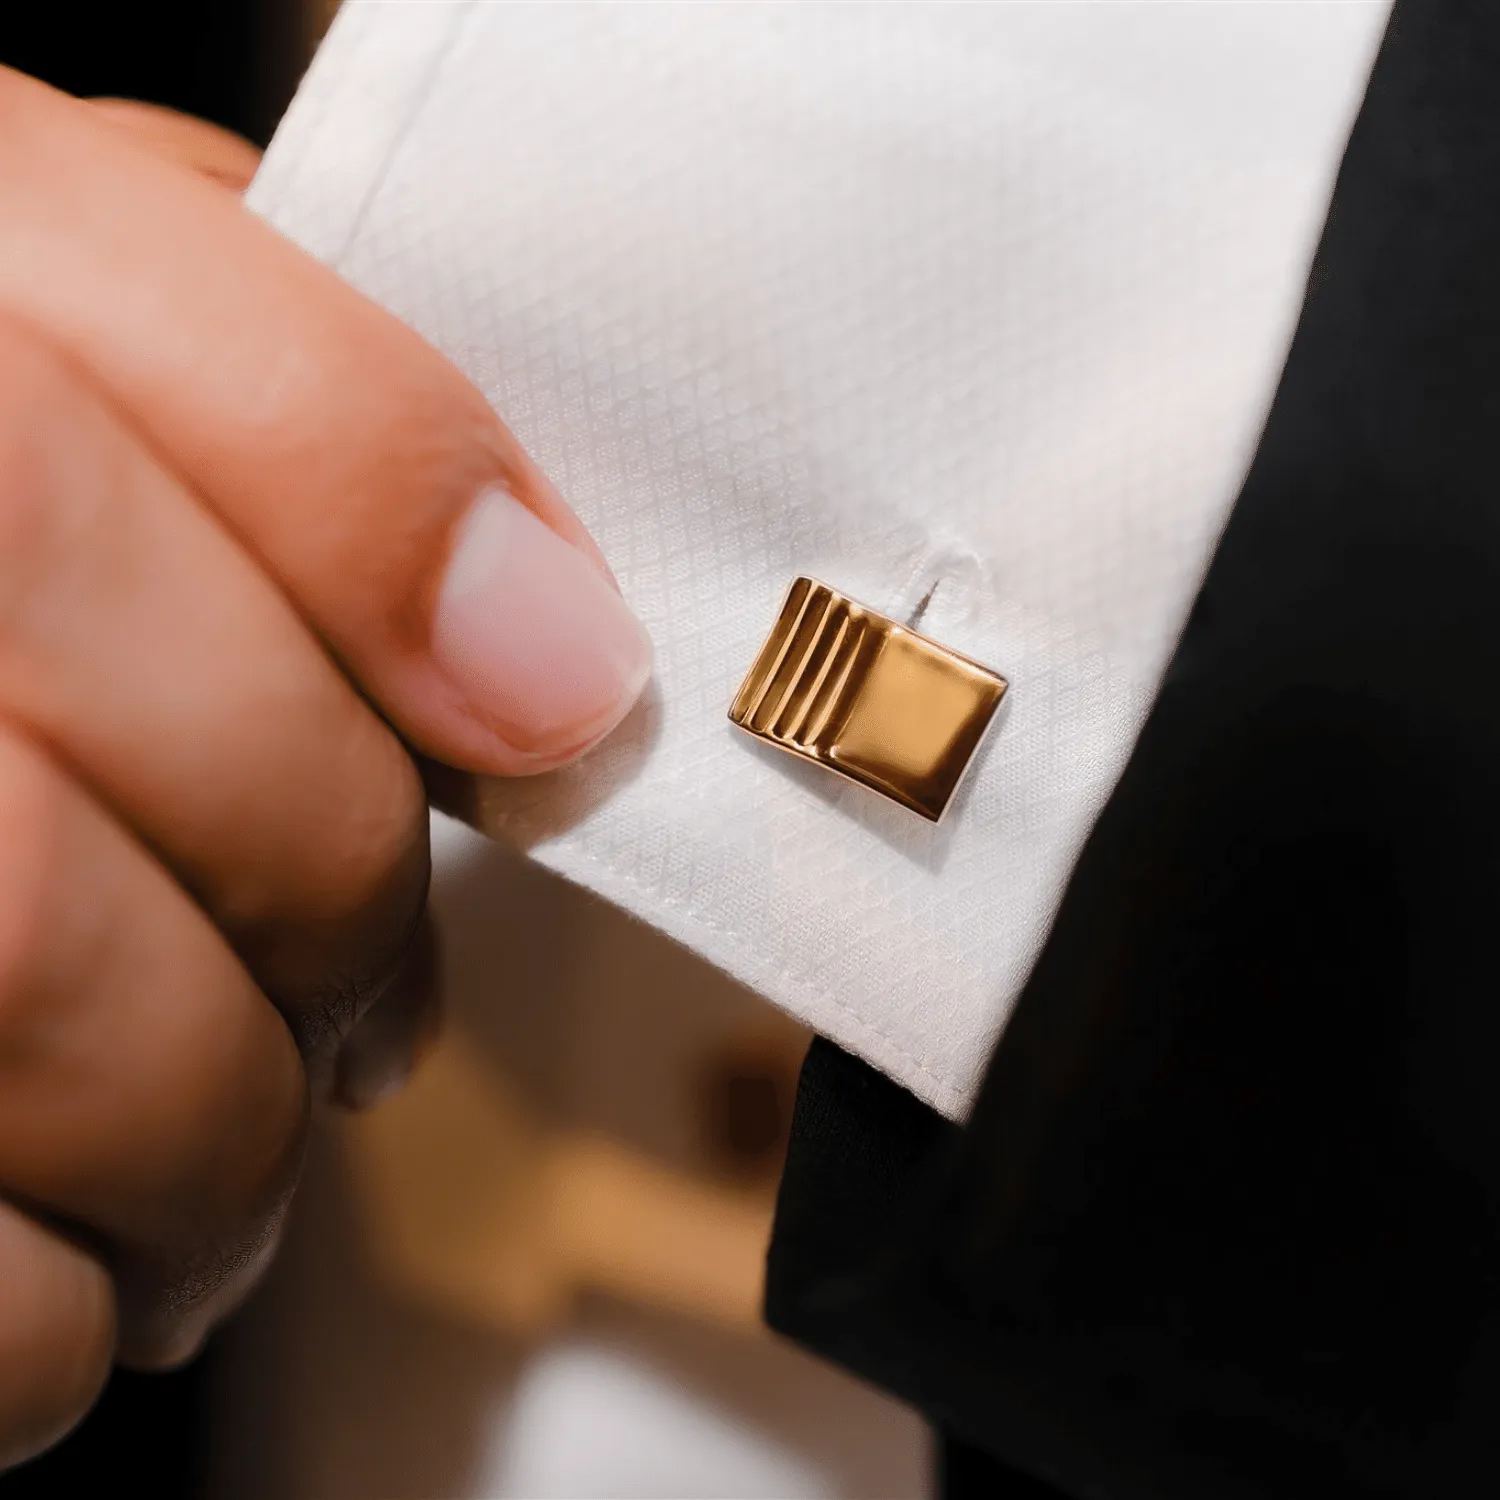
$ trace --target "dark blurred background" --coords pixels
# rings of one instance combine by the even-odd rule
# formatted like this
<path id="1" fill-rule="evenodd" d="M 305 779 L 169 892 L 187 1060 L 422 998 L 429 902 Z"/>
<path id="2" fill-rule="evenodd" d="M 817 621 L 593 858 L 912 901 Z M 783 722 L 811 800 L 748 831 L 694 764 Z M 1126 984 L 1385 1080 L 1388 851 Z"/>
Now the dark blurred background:
<path id="1" fill-rule="evenodd" d="M 264 146 L 286 105 L 332 5 L 328 0 L 129 0 L 107 7 L 77 7 L 52 0 L 8 0 L 0 6 L 0 62 L 82 96 L 119 96 L 158 103 L 210 119 Z M 44 1458 L 0 1478 L 2 1500 L 86 1496 L 126 1483 L 157 1500 L 181 1500 L 201 1493 L 200 1409 L 208 1385 L 208 1359 L 180 1372 L 162 1376 L 117 1376 L 95 1412 L 69 1440 Z"/>
<path id="2" fill-rule="evenodd" d="M 291 95 L 315 35 L 333 7 L 330 0 L 135 0 L 110 6 L 74 7 L 51 0 L 10 0 L 0 8 L 0 61 L 78 95 L 116 95 L 163 104 L 213 120 L 264 145 Z"/>

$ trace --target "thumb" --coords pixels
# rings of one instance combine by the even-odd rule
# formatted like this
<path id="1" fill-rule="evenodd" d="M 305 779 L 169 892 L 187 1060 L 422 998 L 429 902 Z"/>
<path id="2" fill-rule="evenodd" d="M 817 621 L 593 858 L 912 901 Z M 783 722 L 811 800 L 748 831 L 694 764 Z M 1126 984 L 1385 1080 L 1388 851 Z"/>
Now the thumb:
<path id="1" fill-rule="evenodd" d="M 0 198 L 7 206 L 0 263 L 0 310 L 41 329 L 85 367 L 272 575 L 357 681 L 417 749 L 462 768 L 509 776 L 551 768 L 581 753 L 620 722 L 650 675 L 650 646 L 584 529 L 469 381 L 420 338 L 267 228 L 228 194 L 136 147 L 87 107 L 12 73 L 0 72 Z"/>

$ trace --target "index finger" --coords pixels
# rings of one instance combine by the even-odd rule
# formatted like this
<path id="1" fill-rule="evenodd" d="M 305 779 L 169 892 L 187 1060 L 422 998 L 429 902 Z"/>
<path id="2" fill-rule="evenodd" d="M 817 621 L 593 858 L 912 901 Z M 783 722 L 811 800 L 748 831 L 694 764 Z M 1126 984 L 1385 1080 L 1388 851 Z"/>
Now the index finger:
<path id="1" fill-rule="evenodd" d="M 584 751 L 623 718 L 650 674 L 650 642 L 625 605 L 586 531 L 472 385 L 426 342 L 251 216 L 230 196 L 134 148 L 77 102 L 13 73 L 0 72 L 0 305 L 65 348 L 254 553 L 369 695 L 421 751 L 464 768 L 505 775 L 548 769 Z"/>

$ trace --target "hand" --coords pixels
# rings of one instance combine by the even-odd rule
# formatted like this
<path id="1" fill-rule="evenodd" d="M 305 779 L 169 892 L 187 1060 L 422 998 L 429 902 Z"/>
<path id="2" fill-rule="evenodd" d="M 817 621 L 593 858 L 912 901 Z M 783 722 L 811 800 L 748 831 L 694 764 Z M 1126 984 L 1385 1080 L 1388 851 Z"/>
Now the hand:
<path id="1" fill-rule="evenodd" d="M 391 1057 L 422 1027 L 430 974 L 422 924 L 428 869 L 423 786 L 405 744 L 453 765 L 504 775 L 543 770 L 577 756 L 620 721 L 648 677 L 650 649 L 587 534 L 473 388 L 424 342 L 261 225 L 223 184 L 243 181 L 254 157 L 213 131 L 157 113 L 85 104 L 0 71 L 0 1462 L 36 1452 L 86 1410 L 115 1359 L 142 1367 L 182 1360 L 250 1286 L 269 1256 L 298 1171 L 309 1089 L 361 1096 L 382 1086 Z"/>

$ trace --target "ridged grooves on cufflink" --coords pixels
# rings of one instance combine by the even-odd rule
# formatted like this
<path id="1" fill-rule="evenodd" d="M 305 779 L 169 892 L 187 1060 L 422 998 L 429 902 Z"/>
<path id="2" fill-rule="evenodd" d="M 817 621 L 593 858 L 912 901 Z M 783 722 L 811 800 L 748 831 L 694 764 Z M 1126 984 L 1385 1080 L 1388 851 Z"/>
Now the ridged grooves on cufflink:
<path id="1" fill-rule="evenodd" d="M 734 722 L 753 733 L 822 760 L 827 760 L 849 699 L 861 681 L 860 667 L 878 648 L 866 612 L 824 585 L 800 577 L 793 585 L 778 621 L 735 699 L 729 715 Z"/>
<path id="2" fill-rule="evenodd" d="M 799 576 L 790 587 L 775 622 L 732 703 L 728 717 L 741 729 L 783 750 L 821 764 L 934 821 L 941 819 L 1007 688 L 1005 680 L 986 667 L 858 603 L 814 579 Z"/>

